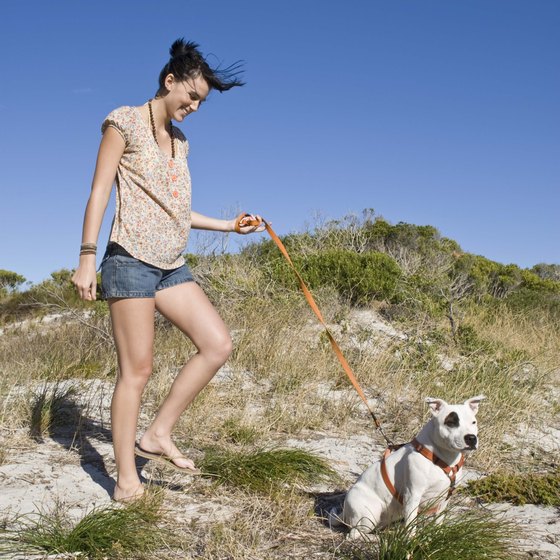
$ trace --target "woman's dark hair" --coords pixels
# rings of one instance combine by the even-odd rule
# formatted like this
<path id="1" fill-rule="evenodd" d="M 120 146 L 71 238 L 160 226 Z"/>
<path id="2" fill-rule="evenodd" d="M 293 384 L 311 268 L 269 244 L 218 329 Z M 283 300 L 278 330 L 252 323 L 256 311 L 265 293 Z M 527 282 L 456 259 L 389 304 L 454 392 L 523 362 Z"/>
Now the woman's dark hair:
<path id="1" fill-rule="evenodd" d="M 172 74 L 177 80 L 181 81 L 187 78 L 203 77 L 211 89 L 215 89 L 221 92 L 226 91 L 236 86 L 241 86 L 245 83 L 238 79 L 242 71 L 242 62 L 237 62 L 223 69 L 217 68 L 211 68 L 203 56 L 199 49 L 199 45 L 193 42 L 187 42 L 182 38 L 175 40 L 170 49 L 171 58 L 161 71 L 159 77 L 159 82 L 160 92 L 165 88 L 164 84 L 165 78 L 168 74 Z"/>

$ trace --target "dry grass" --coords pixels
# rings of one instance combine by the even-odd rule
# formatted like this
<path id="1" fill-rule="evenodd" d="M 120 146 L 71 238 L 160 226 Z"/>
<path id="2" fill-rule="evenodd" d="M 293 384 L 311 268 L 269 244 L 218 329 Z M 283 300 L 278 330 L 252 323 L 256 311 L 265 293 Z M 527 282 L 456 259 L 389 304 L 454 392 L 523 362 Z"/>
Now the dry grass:
<path id="1" fill-rule="evenodd" d="M 496 345 L 492 352 L 476 350 L 463 356 L 448 339 L 430 340 L 433 327 L 407 330 L 408 339 L 381 344 L 368 331 L 352 325 L 348 310 L 327 291 L 321 294 L 324 313 L 364 389 L 375 401 L 376 411 L 396 440 L 410 438 L 428 416 L 423 403 L 425 396 L 437 396 L 454 403 L 483 392 L 488 398 L 480 412 L 482 447 L 475 460 L 482 468 L 490 468 L 510 453 L 502 438 L 520 424 L 536 426 L 550 415 L 551 403 L 545 399 L 549 378 L 547 368 L 558 361 L 558 328 L 536 328 L 534 321 L 522 321 L 510 314 L 471 313 L 464 321 L 472 325 L 481 338 Z M 236 346 L 227 378 L 213 383 L 202 393 L 178 424 L 178 436 L 193 446 L 203 447 L 218 440 L 261 443 L 279 433 L 296 434 L 303 430 L 362 429 L 369 422 L 366 410 L 355 394 L 306 304 L 298 294 L 280 294 L 270 299 L 250 297 L 221 309 L 232 328 Z M 6 334 L 0 338 L 0 355 L 6 374 L 0 382 L 4 405 L 0 410 L 0 424 L 9 430 L 26 424 L 29 413 L 25 387 L 36 388 L 38 380 L 54 381 L 72 378 L 113 377 L 115 364 L 114 351 L 96 328 L 108 329 L 107 317 L 92 317 L 92 328 L 86 328 L 80 323 L 68 323 L 53 329 Z M 154 374 L 145 394 L 144 417 L 146 423 L 166 394 L 173 378 L 196 348 L 177 330 L 159 318 L 156 331 Z M 450 372 L 441 365 L 445 356 L 454 363 Z M 510 348 L 521 349 L 518 358 L 508 358 Z M 16 384 L 24 393 L 13 392 Z"/>
<path id="2" fill-rule="evenodd" d="M 259 560 L 303 557 L 313 551 L 316 558 L 333 558 L 328 549 L 333 542 L 314 517 L 312 504 L 307 496 L 297 492 L 289 491 L 271 497 L 261 496 L 256 497 L 237 492 L 232 496 L 239 508 L 238 513 L 226 522 L 221 522 L 208 526 L 196 524 L 190 527 L 192 538 L 188 548 L 189 558 L 199 558 L 203 560 L 231 559 L 240 560 Z"/>
<path id="3" fill-rule="evenodd" d="M 500 461 L 512 471 L 525 472 L 535 465 L 531 452 L 537 449 L 538 441 L 518 440 L 529 452 L 522 456 L 504 442 L 504 435 L 514 436 L 520 424 L 536 429 L 560 410 L 560 406 L 549 389 L 560 360 L 560 327 L 549 317 L 520 317 L 505 308 L 496 311 L 475 307 L 467 309 L 461 321 L 474 330 L 482 343 L 467 351 L 453 342 L 445 320 L 410 322 L 399 326 L 407 339 L 388 339 L 372 328 L 355 325 L 351 309 L 327 289 L 317 292 L 320 307 L 386 429 L 397 442 L 409 439 L 429 417 L 423 398 L 433 395 L 455 403 L 480 393 L 488 395 L 480 410 L 481 448 L 469 461 L 469 465 L 492 471 Z M 301 294 L 268 286 L 256 263 L 235 259 L 221 260 L 203 259 L 194 270 L 231 330 L 236 347 L 227 367 L 199 396 L 177 424 L 176 435 L 181 448 L 249 450 L 283 444 L 289 437 L 316 432 L 372 434 L 371 419 L 350 385 Z M 74 401 L 83 418 L 99 404 L 94 393 L 67 394 L 63 380 L 112 380 L 115 375 L 115 351 L 105 335 L 110 329 L 107 316 L 101 313 L 86 318 L 86 324 L 74 320 L 6 332 L 0 338 L 0 424 L 2 449 L 38 445 L 29 439 L 30 430 L 45 437 L 61 418 L 60 399 Z M 292 488 L 266 495 L 198 480 L 189 485 L 186 500 L 197 498 L 235 504 L 237 513 L 229 521 L 172 525 L 188 534 L 179 546 L 182 558 L 225 559 L 297 558 L 312 555 L 318 558 L 331 558 L 342 537 L 321 526 L 313 515 L 313 498 Z M 140 431 L 148 425 L 174 378 L 195 348 L 181 333 L 159 317 L 156 329 L 154 373 L 144 395 Z M 32 410 L 42 411 L 34 420 Z M 52 392 L 57 385 L 63 392 Z"/>
<path id="4" fill-rule="evenodd" d="M 537 314 L 529 315 L 512 311 L 505 304 L 496 309 L 481 308 L 469 310 L 464 320 L 475 327 L 483 337 L 509 347 L 524 351 L 535 359 L 542 360 L 546 364 L 551 360 L 558 367 L 557 357 L 560 352 L 560 325 L 554 317 L 542 311 Z"/>

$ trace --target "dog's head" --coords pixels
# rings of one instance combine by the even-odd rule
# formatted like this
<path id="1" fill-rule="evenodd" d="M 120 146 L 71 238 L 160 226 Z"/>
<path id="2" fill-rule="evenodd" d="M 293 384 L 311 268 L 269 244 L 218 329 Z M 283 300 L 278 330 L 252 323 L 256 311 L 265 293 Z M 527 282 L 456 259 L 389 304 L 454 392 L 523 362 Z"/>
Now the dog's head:
<path id="1" fill-rule="evenodd" d="M 485 398 L 482 394 L 467 400 L 462 404 L 451 405 L 441 399 L 431 398 L 426 399 L 433 416 L 431 421 L 434 426 L 432 436 L 436 445 L 442 447 L 455 451 L 465 452 L 477 449 L 478 445 L 478 427 L 476 419 L 476 415 L 478 411 L 479 403 Z"/>

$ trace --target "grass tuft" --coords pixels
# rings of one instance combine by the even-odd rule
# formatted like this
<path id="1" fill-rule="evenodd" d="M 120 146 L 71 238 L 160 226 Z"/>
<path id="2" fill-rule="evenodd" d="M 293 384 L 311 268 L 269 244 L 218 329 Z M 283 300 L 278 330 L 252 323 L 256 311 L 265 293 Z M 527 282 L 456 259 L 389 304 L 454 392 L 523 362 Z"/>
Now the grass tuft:
<path id="1" fill-rule="evenodd" d="M 70 398 L 75 394 L 75 390 L 71 387 L 64 389 L 59 386 L 58 383 L 52 384 L 45 383 L 38 392 L 33 395 L 31 401 L 30 435 L 36 439 L 41 439 L 46 436 L 57 426 L 63 424 L 68 419 L 66 414 Z"/>
<path id="2" fill-rule="evenodd" d="M 464 492 L 488 502 L 509 502 L 515 505 L 536 504 L 551 506 L 560 506 L 560 469 L 552 473 L 540 474 L 516 474 L 500 472 L 475 481 L 470 481 L 465 488 Z"/>
<path id="3" fill-rule="evenodd" d="M 215 476 L 218 484 L 225 484 L 259 493 L 273 493 L 285 486 L 291 487 L 300 484 L 313 484 L 329 480 L 337 480 L 337 475 L 328 465 L 325 460 L 306 451 L 297 449 L 283 449 L 261 450 L 249 452 L 218 449 L 208 449 L 205 454 L 201 467 L 204 473 Z"/>
<path id="4" fill-rule="evenodd" d="M 92 510 L 76 524 L 72 524 L 65 509 L 58 504 L 52 512 L 27 515 L 17 521 L 20 528 L 7 532 L 1 548 L 10 552 L 20 552 L 23 547 L 27 552 L 38 551 L 51 554 L 80 553 L 91 559 L 110 558 L 153 558 L 153 552 L 165 543 L 166 533 L 156 525 L 160 519 L 161 493 L 151 492 L 143 498 L 125 507 L 105 507 Z"/>
<path id="5" fill-rule="evenodd" d="M 474 560 L 513 560 L 521 557 L 516 545 L 517 527 L 512 523 L 502 519 L 498 519 L 491 514 L 479 509 L 475 510 L 447 512 L 443 520 L 438 516 L 434 518 L 418 518 L 418 522 L 407 526 L 401 524 L 376 532 L 368 542 L 347 542 L 342 545 L 338 557 L 345 560 L 448 560 L 455 558 Z M 410 533 L 413 526 L 416 530 L 415 534 Z"/>

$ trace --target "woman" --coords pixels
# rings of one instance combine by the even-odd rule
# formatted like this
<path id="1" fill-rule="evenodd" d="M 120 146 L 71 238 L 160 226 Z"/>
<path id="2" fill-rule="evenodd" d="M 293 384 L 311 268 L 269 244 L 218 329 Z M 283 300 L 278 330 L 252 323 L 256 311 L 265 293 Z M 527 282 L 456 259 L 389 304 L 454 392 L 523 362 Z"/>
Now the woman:
<path id="1" fill-rule="evenodd" d="M 136 469 L 134 453 L 164 462 L 184 472 L 197 473 L 193 462 L 181 454 L 171 439 L 171 432 L 181 414 L 229 357 L 233 346 L 228 330 L 201 288 L 194 282 L 183 256 L 190 228 L 245 233 L 263 230 L 260 220 L 259 216 L 229 220 L 213 219 L 191 211 L 190 178 L 187 163 L 188 143 L 180 130 L 172 126 L 172 119 L 181 122 L 200 107 L 212 89 L 222 92 L 241 85 L 235 67 L 221 71 L 210 68 L 195 44 L 181 39 L 174 42 L 170 50 L 171 58 L 160 73 L 157 96 L 141 107 L 119 107 L 103 121 L 101 142 L 92 187 L 85 214 L 79 265 L 72 279 L 82 299 L 94 301 L 96 292 L 96 243 L 115 177 L 117 187 L 116 210 L 108 246 L 101 267 L 103 297 L 108 300 L 118 359 L 119 371 L 111 406 L 111 419 L 117 478 L 113 498 L 118 501 L 129 501 L 140 497 L 144 490 Z M 136 432 L 142 392 L 152 372 L 154 329 L 154 314 L 156 309 L 191 339 L 198 351 L 180 371 L 152 423 L 136 446 Z"/>

